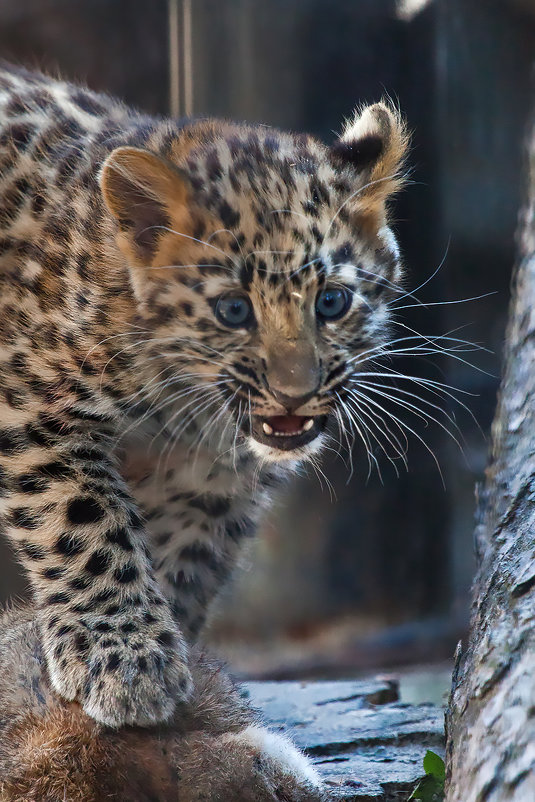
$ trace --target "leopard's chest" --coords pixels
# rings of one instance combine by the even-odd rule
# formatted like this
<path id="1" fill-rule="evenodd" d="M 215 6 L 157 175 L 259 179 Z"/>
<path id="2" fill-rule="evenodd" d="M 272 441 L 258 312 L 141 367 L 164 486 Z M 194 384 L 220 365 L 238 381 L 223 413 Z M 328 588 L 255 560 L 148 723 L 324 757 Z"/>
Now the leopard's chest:
<path id="1" fill-rule="evenodd" d="M 256 506 L 262 493 L 260 486 L 255 492 L 250 489 L 255 467 L 250 462 L 239 459 L 233 461 L 231 455 L 218 453 L 207 447 L 193 447 L 188 443 L 179 442 L 172 444 L 163 436 L 131 434 L 125 437 L 120 446 L 121 471 L 134 497 L 147 516 L 149 531 L 152 522 L 162 518 L 179 517 L 190 508 L 199 510 L 199 498 L 209 499 L 209 505 L 222 511 L 222 516 L 235 517 L 238 508 L 245 513 L 245 507 Z"/>

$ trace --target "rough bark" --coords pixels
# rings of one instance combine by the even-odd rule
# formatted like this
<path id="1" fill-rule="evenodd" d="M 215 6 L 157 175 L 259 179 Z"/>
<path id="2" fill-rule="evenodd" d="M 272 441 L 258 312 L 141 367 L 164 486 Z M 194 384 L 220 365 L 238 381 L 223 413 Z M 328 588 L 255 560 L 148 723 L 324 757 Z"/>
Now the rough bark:
<path id="1" fill-rule="evenodd" d="M 447 801 L 452 802 L 530 802 L 535 799 L 535 381 L 535 138 L 530 147 L 530 199 L 522 221 L 519 260 L 514 281 L 510 318 L 506 339 L 504 374 L 493 428 L 491 456 L 479 502 L 479 513 L 475 536 L 478 570 L 473 589 L 473 606 L 469 641 L 464 652 L 458 651 L 447 721 L 448 741 Z"/>

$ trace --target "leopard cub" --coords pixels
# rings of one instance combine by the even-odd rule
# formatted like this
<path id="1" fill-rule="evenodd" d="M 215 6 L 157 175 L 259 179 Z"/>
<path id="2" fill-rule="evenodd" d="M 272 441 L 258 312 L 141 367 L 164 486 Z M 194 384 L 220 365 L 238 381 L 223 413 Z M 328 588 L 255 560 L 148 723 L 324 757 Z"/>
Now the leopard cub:
<path id="1" fill-rule="evenodd" d="M 211 120 L 183 122 L 150 118 L 84 88 L 8 67 L 0 75 L 0 523 L 29 575 L 50 679 L 55 690 L 67 700 L 78 700 L 89 715 L 106 725 L 151 724 L 168 719 L 191 688 L 187 644 L 198 636 L 210 602 L 232 570 L 242 543 L 253 531 L 275 485 L 301 462 L 315 456 L 334 433 L 328 426 L 347 413 L 346 397 L 363 355 L 379 351 L 388 333 L 389 302 L 401 276 L 398 247 L 387 221 L 386 201 L 399 186 L 408 137 L 398 113 L 383 102 L 360 110 L 330 147 L 306 135 Z"/>

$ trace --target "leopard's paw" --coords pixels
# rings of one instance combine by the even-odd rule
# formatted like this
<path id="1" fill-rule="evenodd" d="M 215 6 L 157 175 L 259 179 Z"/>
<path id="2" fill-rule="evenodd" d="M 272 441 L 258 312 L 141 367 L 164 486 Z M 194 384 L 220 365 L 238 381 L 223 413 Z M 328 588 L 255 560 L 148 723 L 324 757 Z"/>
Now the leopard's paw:
<path id="1" fill-rule="evenodd" d="M 65 626 L 51 636 L 50 631 L 44 645 L 51 682 L 55 690 L 66 699 L 79 701 L 86 713 L 100 723 L 116 728 L 126 725 L 150 726 L 167 720 L 172 716 L 177 702 L 186 700 L 191 692 L 192 684 L 184 641 L 169 616 L 150 613 L 150 624 L 146 620 L 147 614 L 137 609 L 122 617 L 84 625 Z"/>

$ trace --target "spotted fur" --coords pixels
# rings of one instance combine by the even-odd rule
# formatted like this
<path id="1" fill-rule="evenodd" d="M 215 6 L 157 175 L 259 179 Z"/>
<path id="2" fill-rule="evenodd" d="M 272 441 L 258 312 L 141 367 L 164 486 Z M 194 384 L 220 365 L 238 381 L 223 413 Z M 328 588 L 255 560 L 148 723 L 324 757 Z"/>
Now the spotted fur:
<path id="1" fill-rule="evenodd" d="M 200 632 L 209 603 L 233 567 L 243 541 L 251 535 L 273 488 L 295 465 L 319 452 L 357 354 L 382 342 L 387 334 L 389 293 L 401 274 L 397 244 L 387 224 L 385 201 L 398 188 L 407 135 L 397 113 L 383 103 L 366 108 L 348 126 L 331 149 L 309 136 L 212 120 L 180 123 L 144 117 L 107 97 L 42 76 L 7 67 L 0 74 L 0 520 L 30 577 L 52 685 L 66 700 L 79 700 L 88 714 L 109 726 L 165 720 L 191 689 L 186 647 Z M 328 288 L 342 288 L 349 305 L 339 320 L 319 320 L 318 295 Z M 219 300 L 237 295 L 252 309 L 246 324 L 231 328 L 218 317 Z M 307 432 L 280 438 L 266 435 L 265 421 L 312 421 Z"/>
<path id="2" fill-rule="evenodd" d="M 0 616 L 0 802 L 135 802 L 271 802 L 276 799 L 291 802 L 326 802 L 314 768 L 286 737 L 268 730 L 221 667 L 194 650 L 189 663 L 194 679 L 194 693 L 166 726 L 148 730 L 125 728 L 117 731 L 102 727 L 84 713 L 78 704 L 65 702 L 50 691 L 37 625 L 30 610 L 15 610 Z"/>

